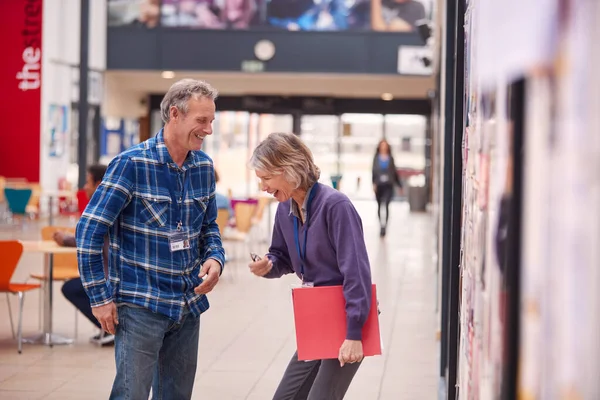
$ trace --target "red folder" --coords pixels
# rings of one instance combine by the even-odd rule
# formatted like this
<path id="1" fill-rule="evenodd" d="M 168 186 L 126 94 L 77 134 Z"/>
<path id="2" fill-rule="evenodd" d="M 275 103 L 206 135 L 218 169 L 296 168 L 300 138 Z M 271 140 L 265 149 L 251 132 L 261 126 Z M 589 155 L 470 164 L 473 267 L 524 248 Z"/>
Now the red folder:
<path id="1" fill-rule="evenodd" d="M 338 359 L 339 350 L 346 337 L 346 320 L 345 301 L 342 286 L 328 286 L 326 287 L 307 287 L 297 288 L 292 290 L 298 356 L 298 360 Z M 370 312 L 362 331 L 362 340 L 364 356 L 382 355 L 376 291 L 376 285 L 372 285 L 372 300 Z"/>

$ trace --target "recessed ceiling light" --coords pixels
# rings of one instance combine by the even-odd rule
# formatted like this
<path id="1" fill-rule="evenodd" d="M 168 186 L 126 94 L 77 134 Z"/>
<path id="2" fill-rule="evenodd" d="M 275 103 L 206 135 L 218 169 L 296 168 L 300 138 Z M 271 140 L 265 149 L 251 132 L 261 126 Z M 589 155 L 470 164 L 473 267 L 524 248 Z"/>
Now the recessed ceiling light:
<path id="1" fill-rule="evenodd" d="M 381 99 L 385 101 L 389 101 L 393 100 L 393 95 L 390 93 L 384 93 L 381 95 Z"/>
<path id="2" fill-rule="evenodd" d="M 172 71 L 163 71 L 161 74 L 162 78 L 167 79 L 173 79 L 175 77 L 175 73 Z"/>

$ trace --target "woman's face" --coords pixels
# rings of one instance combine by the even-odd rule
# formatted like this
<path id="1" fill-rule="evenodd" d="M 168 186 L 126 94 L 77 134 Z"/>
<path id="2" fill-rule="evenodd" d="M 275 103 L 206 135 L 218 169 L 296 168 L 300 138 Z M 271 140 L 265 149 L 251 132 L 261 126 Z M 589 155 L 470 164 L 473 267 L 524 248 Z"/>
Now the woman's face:
<path id="1" fill-rule="evenodd" d="M 284 202 L 290 199 L 294 191 L 294 186 L 286 180 L 283 173 L 274 174 L 270 172 L 260 170 L 256 170 L 255 172 L 260 181 L 260 189 L 274 196 L 278 202 Z"/>
<path id="2" fill-rule="evenodd" d="M 382 154 L 389 154 L 389 146 L 387 142 L 384 141 L 380 143 L 379 148 L 379 153 Z"/>

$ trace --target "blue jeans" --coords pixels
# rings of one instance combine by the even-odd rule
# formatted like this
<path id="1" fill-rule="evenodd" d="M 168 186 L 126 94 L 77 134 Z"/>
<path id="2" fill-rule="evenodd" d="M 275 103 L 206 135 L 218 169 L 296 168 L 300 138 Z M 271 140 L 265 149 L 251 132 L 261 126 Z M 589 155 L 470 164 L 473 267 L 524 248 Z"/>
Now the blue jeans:
<path id="1" fill-rule="evenodd" d="M 199 335 L 199 319 L 187 312 L 179 323 L 174 322 L 167 317 L 136 306 L 125 305 L 118 308 L 118 317 L 119 323 L 116 328 L 115 342 L 116 376 L 110 397 L 111 400 L 135 400 L 148 399 L 151 386 L 153 395 L 152 399 L 184 400 L 191 399 L 197 364 Z"/>

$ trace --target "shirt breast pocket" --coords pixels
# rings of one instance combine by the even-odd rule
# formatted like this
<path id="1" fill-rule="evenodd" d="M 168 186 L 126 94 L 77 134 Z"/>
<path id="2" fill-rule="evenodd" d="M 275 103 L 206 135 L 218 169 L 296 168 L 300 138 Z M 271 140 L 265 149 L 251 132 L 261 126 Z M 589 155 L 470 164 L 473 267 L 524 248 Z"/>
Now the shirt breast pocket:
<path id="1" fill-rule="evenodd" d="M 157 228 L 166 226 L 168 222 L 170 202 L 171 203 L 170 199 L 162 198 L 140 198 L 142 205 L 140 215 L 140 220 L 146 225 Z"/>
<path id="2" fill-rule="evenodd" d="M 194 198 L 192 212 L 193 225 L 199 227 L 203 224 L 205 216 L 206 216 L 210 197 L 208 196 L 199 196 Z"/>

